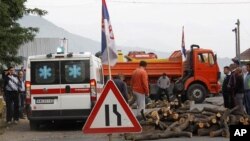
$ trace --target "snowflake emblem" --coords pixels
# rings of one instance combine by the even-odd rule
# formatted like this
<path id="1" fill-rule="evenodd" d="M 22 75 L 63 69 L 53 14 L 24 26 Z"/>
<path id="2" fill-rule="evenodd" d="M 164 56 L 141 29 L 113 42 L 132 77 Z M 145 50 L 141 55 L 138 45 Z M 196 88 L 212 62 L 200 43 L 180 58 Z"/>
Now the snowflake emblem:
<path id="1" fill-rule="evenodd" d="M 81 76 L 81 68 L 79 66 L 75 65 L 71 66 L 73 67 L 69 67 L 69 76 L 72 76 L 73 78 L 77 78 L 77 76 Z"/>
<path id="2" fill-rule="evenodd" d="M 39 76 L 43 78 L 43 79 L 47 79 L 47 78 L 52 76 L 51 69 L 50 67 L 49 69 L 46 65 L 41 68 L 39 68 Z"/>

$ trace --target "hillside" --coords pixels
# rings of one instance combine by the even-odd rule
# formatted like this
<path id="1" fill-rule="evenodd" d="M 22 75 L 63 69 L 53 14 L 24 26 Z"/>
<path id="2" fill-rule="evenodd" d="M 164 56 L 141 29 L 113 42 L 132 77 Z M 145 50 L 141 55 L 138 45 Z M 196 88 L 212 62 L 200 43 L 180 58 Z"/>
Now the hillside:
<path id="1" fill-rule="evenodd" d="M 101 47 L 99 42 L 74 34 L 71 33 L 59 27 L 47 20 L 41 17 L 37 16 L 25 16 L 21 20 L 17 21 L 19 22 L 21 26 L 26 27 L 38 27 L 39 29 L 39 31 L 37 35 L 35 36 L 38 38 L 64 38 L 68 39 L 69 51 L 76 52 L 81 52 L 86 51 L 95 52 L 100 51 Z"/>

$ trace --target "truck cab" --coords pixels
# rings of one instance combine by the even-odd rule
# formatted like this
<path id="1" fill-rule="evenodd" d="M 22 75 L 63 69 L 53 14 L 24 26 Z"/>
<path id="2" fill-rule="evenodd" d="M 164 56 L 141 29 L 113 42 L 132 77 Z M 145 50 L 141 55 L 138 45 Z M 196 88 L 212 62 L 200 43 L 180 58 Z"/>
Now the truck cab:
<path id="1" fill-rule="evenodd" d="M 183 75 L 182 80 L 181 80 L 184 86 L 184 93 L 187 97 L 188 99 L 193 100 L 198 103 L 199 103 L 203 102 L 206 97 L 210 93 L 214 94 L 218 94 L 220 89 L 220 85 L 218 83 L 220 76 L 219 65 L 218 67 L 216 55 L 214 54 L 212 50 L 206 49 L 202 49 L 197 45 L 192 45 L 190 51 L 187 51 L 187 57 L 185 61 L 184 62 L 184 71 Z"/>

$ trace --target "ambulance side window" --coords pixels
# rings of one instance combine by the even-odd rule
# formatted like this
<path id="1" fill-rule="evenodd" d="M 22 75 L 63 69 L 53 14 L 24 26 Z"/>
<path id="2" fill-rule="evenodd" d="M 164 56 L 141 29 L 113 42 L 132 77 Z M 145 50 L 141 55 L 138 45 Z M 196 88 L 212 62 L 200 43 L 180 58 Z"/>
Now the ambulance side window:
<path id="1" fill-rule="evenodd" d="M 38 61 L 36 62 L 31 62 L 31 82 L 33 85 L 46 84 L 59 84 L 59 62 L 57 61 L 52 61 L 48 62 L 44 61 Z"/>
<path id="2" fill-rule="evenodd" d="M 68 61 L 61 61 L 61 82 L 62 84 L 66 84 L 71 83 L 69 84 L 82 83 L 88 83 L 90 79 L 90 69 L 89 60 L 72 60 Z"/>

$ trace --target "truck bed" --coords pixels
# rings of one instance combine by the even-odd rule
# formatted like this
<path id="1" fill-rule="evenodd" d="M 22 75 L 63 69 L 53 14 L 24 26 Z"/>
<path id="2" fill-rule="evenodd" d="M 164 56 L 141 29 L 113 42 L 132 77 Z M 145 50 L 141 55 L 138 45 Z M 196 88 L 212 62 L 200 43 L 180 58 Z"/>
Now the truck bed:
<path id="1" fill-rule="evenodd" d="M 153 63 L 152 61 L 148 62 L 145 60 L 148 63 L 147 66 L 146 70 L 148 74 L 149 78 L 152 77 L 157 77 L 161 76 L 164 71 L 167 75 L 167 76 L 172 78 L 174 77 L 178 77 L 182 76 L 183 72 L 182 60 L 180 51 L 176 51 L 165 61 L 157 61 L 157 58 Z M 117 62 L 115 66 L 111 67 L 111 70 L 112 76 L 120 74 L 122 74 L 126 77 L 130 77 L 131 76 L 133 71 L 139 66 L 139 62 Z M 106 65 L 104 65 L 104 76 L 108 76 L 108 66 Z"/>

